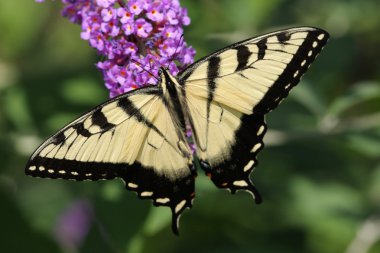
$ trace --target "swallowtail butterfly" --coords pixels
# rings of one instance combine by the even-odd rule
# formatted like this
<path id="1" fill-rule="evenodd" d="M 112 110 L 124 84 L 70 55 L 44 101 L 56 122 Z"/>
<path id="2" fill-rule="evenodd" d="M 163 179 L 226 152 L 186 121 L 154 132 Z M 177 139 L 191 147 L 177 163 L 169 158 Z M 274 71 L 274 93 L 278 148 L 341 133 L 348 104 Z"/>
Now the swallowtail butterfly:
<path id="1" fill-rule="evenodd" d="M 326 43 L 329 37 L 328 33 L 320 29 L 308 27 L 301 27 L 283 30 L 248 39 L 231 45 L 197 61 L 174 77 L 166 68 L 161 68 L 159 85 L 141 88 L 128 92 L 103 103 L 66 126 L 43 143 L 32 155 L 26 166 L 25 174 L 37 177 L 81 180 L 94 180 L 120 178 L 124 181 L 127 189 L 136 192 L 139 197 L 152 199 L 154 205 L 171 207 L 172 214 L 172 229 L 177 235 L 179 218 L 184 209 L 191 208 L 195 193 L 194 185 L 196 174 L 193 159 L 193 155 L 186 137 L 186 124 L 191 126 L 196 147 L 196 154 L 203 169 L 217 187 L 227 189 L 233 193 L 240 189 L 250 193 L 257 203 L 261 202 L 261 197 L 250 179 L 250 173 L 257 164 L 256 157 L 263 147 L 263 137 L 266 131 L 265 114 L 276 108 L 298 82 Z"/>

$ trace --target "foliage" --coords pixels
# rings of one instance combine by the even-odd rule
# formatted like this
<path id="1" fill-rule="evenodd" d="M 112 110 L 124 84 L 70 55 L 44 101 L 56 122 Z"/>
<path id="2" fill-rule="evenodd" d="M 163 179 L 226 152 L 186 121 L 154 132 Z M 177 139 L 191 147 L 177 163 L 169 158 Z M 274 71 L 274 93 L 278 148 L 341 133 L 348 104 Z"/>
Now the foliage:
<path id="1" fill-rule="evenodd" d="M 380 251 L 379 229 L 380 195 L 380 68 L 379 2 L 374 0 L 266 1 L 236 0 L 209 1 L 203 0 L 181 1 L 192 21 L 191 25 L 185 28 L 186 41 L 196 49 L 198 58 L 235 41 L 280 28 L 301 25 L 310 25 L 323 28 L 331 33 L 331 40 L 299 85 L 285 102 L 268 116 L 269 131 L 266 137 L 266 149 L 259 154 L 260 163 L 252 178 L 265 199 L 262 205 L 256 206 L 247 193 L 232 194 L 215 188 L 202 173 L 198 176 L 196 186 L 197 196 L 192 210 L 184 212 L 181 222 L 181 235 L 177 238 L 170 232 L 170 212 L 164 208 L 155 208 L 147 201 L 138 200 L 131 192 L 124 191 L 121 181 L 86 182 L 78 183 L 68 181 L 35 179 L 24 176 L 23 170 L 28 157 L 39 143 L 72 119 L 108 98 L 101 76 L 93 64 L 100 59 L 79 36 L 81 28 L 60 17 L 60 3 L 48 1 L 41 6 L 30 0 L 0 1 L 0 160 L 0 190 L 2 235 L 0 241 L 0 252 L 25 252 L 30 250 L 42 252 L 219 252 L 249 252 L 374 253 Z M 57 238 L 56 230 L 64 214 L 78 203 L 84 203 L 91 223 L 88 234 L 79 248 L 69 247 Z"/>

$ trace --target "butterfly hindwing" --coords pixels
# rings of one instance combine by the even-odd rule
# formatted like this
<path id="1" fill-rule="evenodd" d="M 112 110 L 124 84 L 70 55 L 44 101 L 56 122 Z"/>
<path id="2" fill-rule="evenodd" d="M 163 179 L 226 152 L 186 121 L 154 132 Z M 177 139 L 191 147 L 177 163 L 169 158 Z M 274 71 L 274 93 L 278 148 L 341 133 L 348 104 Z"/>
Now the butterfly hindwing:
<path id="1" fill-rule="evenodd" d="M 118 97 L 96 108 L 65 127 L 55 135 L 47 140 L 35 151 L 26 167 L 26 174 L 39 177 L 71 179 L 78 180 L 92 180 L 122 178 L 126 185 L 127 189 L 137 192 L 139 198 L 151 198 L 155 205 L 169 206 L 173 212 L 173 231 L 178 232 L 177 222 L 180 214 L 187 207 L 191 207 L 191 202 L 194 196 L 194 173 L 191 169 L 192 165 L 192 158 L 184 154 L 178 147 L 179 142 L 183 143 L 183 147 L 188 147 L 186 141 L 181 136 L 177 135 L 176 126 L 162 98 L 162 91 L 157 87 L 150 87 L 137 90 Z"/>
<path id="2" fill-rule="evenodd" d="M 263 146 L 262 139 L 266 130 L 266 126 L 264 122 L 264 114 L 274 109 L 288 94 L 291 88 L 297 84 L 302 76 L 326 43 L 329 35 L 321 29 L 305 27 L 285 30 L 246 40 L 232 45 L 198 61 L 179 74 L 179 81 L 184 88 L 190 120 L 197 147 L 197 153 L 203 167 L 216 185 L 221 188 L 226 188 L 234 192 L 240 189 L 249 191 L 259 203 L 260 197 L 249 179 L 249 174 L 257 163 L 256 156 Z"/>

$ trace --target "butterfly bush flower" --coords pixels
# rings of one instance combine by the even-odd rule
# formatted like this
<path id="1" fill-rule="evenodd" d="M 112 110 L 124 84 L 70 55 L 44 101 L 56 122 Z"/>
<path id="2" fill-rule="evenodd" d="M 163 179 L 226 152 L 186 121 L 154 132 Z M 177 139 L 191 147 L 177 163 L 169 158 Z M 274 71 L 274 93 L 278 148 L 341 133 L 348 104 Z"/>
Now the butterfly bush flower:
<path id="1" fill-rule="evenodd" d="M 64 7 L 62 15 L 74 23 L 80 24 L 82 29 L 81 38 L 88 41 L 90 46 L 96 49 L 102 60 L 95 64 L 103 75 L 105 85 L 110 92 L 110 96 L 113 97 L 133 89 L 157 83 L 158 69 L 162 66 L 168 67 L 172 74 L 176 74 L 185 67 L 193 62 L 195 50 L 183 40 L 183 26 L 191 24 L 186 9 L 181 7 L 178 0 L 62 0 Z M 35 0 L 39 3 L 44 0 Z"/>
<path id="2" fill-rule="evenodd" d="M 66 209 L 62 213 L 58 218 L 54 230 L 54 237 L 61 247 L 72 252 L 74 252 L 79 249 L 86 237 L 91 226 L 92 220 L 92 207 L 90 203 L 86 200 L 76 200 Z"/>

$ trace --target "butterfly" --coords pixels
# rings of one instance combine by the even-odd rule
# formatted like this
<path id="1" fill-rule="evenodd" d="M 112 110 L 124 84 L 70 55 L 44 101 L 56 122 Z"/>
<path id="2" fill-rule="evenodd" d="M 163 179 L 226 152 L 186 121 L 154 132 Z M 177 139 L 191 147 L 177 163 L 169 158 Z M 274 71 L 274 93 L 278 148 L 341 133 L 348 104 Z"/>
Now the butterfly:
<path id="1" fill-rule="evenodd" d="M 43 143 L 32 155 L 26 166 L 25 173 L 34 177 L 72 179 L 79 181 L 121 178 L 125 183 L 126 188 L 137 193 L 138 197 L 152 200 L 155 206 L 168 206 L 172 212 L 172 231 L 178 235 L 180 214 L 187 208 L 191 208 L 195 194 L 195 179 L 197 174 L 193 158 L 197 156 L 200 166 L 216 187 L 226 189 L 234 193 L 239 190 L 247 191 L 252 195 L 256 203 L 261 203 L 261 196 L 250 179 L 250 175 L 257 162 L 256 156 L 263 149 L 263 137 L 267 129 L 264 116 L 276 107 L 298 82 L 327 42 L 329 34 L 321 29 L 309 27 L 298 27 L 279 31 L 252 38 L 233 44 L 199 60 L 174 76 L 165 68 L 160 69 L 159 81 L 157 85 L 136 89 L 114 98 L 98 106 L 66 126 Z M 194 155 L 186 135 L 186 125 L 191 127 L 196 150 Z"/>

